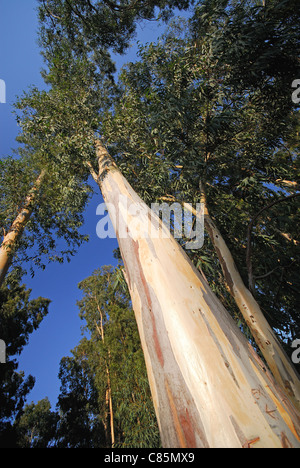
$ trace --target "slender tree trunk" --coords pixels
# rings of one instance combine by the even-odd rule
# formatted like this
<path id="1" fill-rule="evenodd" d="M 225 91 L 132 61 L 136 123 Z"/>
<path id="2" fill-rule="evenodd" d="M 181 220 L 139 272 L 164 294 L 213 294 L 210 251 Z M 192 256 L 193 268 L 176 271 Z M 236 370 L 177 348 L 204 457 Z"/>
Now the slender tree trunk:
<path id="1" fill-rule="evenodd" d="M 106 401 L 107 415 L 109 415 L 110 439 L 111 443 L 111 447 L 114 447 L 115 443 L 114 419 L 113 405 L 112 400 L 112 391 L 111 384 L 109 367 L 106 362 L 107 385 L 106 394 Z M 97 307 L 100 317 L 100 330 L 96 322 L 96 327 L 101 338 L 104 344 L 104 335 L 103 316 L 100 305 L 96 302 Z M 105 420 L 105 424 L 104 426 L 106 439 L 108 443 L 108 418 L 106 415 Z M 110 359 L 110 351 L 108 351 L 109 357 Z"/>
<path id="2" fill-rule="evenodd" d="M 23 207 L 12 224 L 8 233 L 4 237 L 0 249 L 0 287 L 4 280 L 12 260 L 13 253 L 18 240 L 20 239 L 32 213 L 35 200 L 46 173 L 45 170 L 42 170 L 36 181 L 34 186 L 29 193 L 26 198 Z"/>
<path id="3" fill-rule="evenodd" d="M 114 447 L 115 443 L 115 439 L 114 422 L 114 416 L 112 398 L 112 391 L 111 386 L 110 375 L 108 365 L 106 369 L 107 374 L 108 390 L 109 413 L 110 419 L 110 423 L 111 443 L 111 447 Z"/>
<path id="4" fill-rule="evenodd" d="M 222 305 L 173 237 L 164 238 L 162 232 L 167 234 L 159 219 L 137 195 L 121 174 L 103 146 L 97 140 L 96 148 L 99 165 L 99 176 L 90 170 L 100 187 L 117 234 L 145 358 L 152 395 L 164 447 L 208 448 L 269 447 L 300 447 L 299 416 L 286 394 L 277 387 L 272 377 Z"/>
<path id="5" fill-rule="evenodd" d="M 295 406 L 300 410 L 300 383 L 299 378 L 289 358 L 284 351 L 279 341 L 263 314 L 258 303 L 245 285 L 239 273 L 232 256 L 219 230 L 209 215 L 205 194 L 205 189 L 201 187 L 202 196 L 201 200 L 204 205 L 204 214 L 205 226 L 218 256 L 226 282 L 232 295 L 268 365 L 276 381 L 280 385 L 293 401 Z"/>
<path id="6" fill-rule="evenodd" d="M 110 440 L 108 428 L 109 427 L 108 418 L 108 413 L 107 408 L 109 408 L 109 392 L 108 388 L 106 388 L 105 395 L 105 412 L 103 420 L 102 419 L 103 423 L 105 436 L 105 440 L 106 444 L 105 445 L 107 449 L 110 445 Z"/>

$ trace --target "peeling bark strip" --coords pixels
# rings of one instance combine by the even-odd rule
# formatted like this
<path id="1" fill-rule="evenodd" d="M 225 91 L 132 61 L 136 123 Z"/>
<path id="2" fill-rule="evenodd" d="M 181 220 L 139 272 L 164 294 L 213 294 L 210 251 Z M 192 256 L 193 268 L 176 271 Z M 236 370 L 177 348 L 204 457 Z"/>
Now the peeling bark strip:
<path id="1" fill-rule="evenodd" d="M 5 235 L 0 248 L 0 287 L 4 280 L 12 260 L 12 255 L 17 242 L 22 235 L 27 223 L 29 220 L 33 210 L 33 206 L 38 192 L 40 188 L 44 178 L 46 174 L 45 170 L 42 170 L 29 194 L 27 196 L 25 200 L 23 208 L 20 211 L 18 215 L 12 224 L 8 233 Z"/>
<path id="2" fill-rule="evenodd" d="M 134 203 L 139 209 L 139 216 L 134 221 L 135 227 L 134 232 L 128 232 L 128 237 L 118 239 L 126 270 L 126 275 L 144 353 L 152 395 L 164 447 L 209 448 L 222 448 L 261 447 L 280 448 L 284 446 L 300 447 L 300 417 L 286 395 L 276 386 L 270 373 L 265 371 L 262 363 L 220 302 L 194 267 L 183 250 L 173 238 L 149 238 L 142 235 L 147 228 L 151 212 L 123 177 L 114 164 L 110 163 L 106 150 L 98 142 L 96 146 L 100 172 L 97 180 L 105 200 L 114 206 L 117 214 L 130 221 L 132 217 L 119 202 L 121 194 L 127 198 L 127 207 Z M 159 219 L 152 216 L 153 230 L 161 228 Z M 118 235 L 118 225 L 115 229 Z"/>
<path id="3" fill-rule="evenodd" d="M 265 318 L 257 302 L 245 285 L 238 271 L 233 258 L 220 232 L 211 218 L 208 212 L 204 189 L 202 187 L 202 202 L 205 206 L 204 217 L 205 226 L 216 251 L 221 265 L 225 280 L 236 303 L 254 337 L 255 341 L 262 353 L 276 381 L 289 396 L 292 400 L 295 406 L 300 410 L 300 382 L 299 377 L 290 360 L 284 351 L 274 332 Z"/>

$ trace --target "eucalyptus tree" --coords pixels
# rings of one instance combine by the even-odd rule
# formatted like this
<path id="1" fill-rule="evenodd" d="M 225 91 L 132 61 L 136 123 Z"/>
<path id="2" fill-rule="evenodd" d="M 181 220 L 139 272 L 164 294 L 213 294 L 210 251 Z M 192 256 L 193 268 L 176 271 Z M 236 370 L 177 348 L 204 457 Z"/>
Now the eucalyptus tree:
<path id="1" fill-rule="evenodd" d="M 55 411 L 51 411 L 51 405 L 47 397 L 35 403 L 27 404 L 24 408 L 21 416 L 15 423 L 14 427 L 17 437 L 16 448 L 55 448 L 55 440 L 57 425 L 59 419 L 58 415 Z"/>
<path id="2" fill-rule="evenodd" d="M 59 80 L 65 75 L 73 71 L 65 65 L 67 52 L 61 51 L 56 54 L 50 74 L 43 73 L 48 85 L 59 81 L 51 92 L 43 91 L 33 88 L 20 97 L 15 104 L 17 117 L 21 130 L 17 139 L 20 144 L 17 157 L 1 160 L 1 201 L 3 240 L 0 251 L 1 280 L 2 282 L 15 253 L 23 251 L 22 259 L 31 260 L 38 266 L 45 267 L 45 259 L 63 261 L 64 257 L 69 261 L 76 250 L 88 237 L 80 232 L 83 222 L 83 212 L 93 191 L 87 181 L 88 172 L 80 163 L 76 162 L 73 153 L 80 147 L 90 153 L 90 144 L 89 137 L 96 121 L 94 108 L 89 109 L 89 104 L 85 102 L 86 97 L 77 80 Z M 77 110 L 72 109 L 66 118 L 68 111 L 67 105 L 76 94 Z M 80 72 L 82 77 L 85 72 L 82 64 L 77 66 L 76 78 Z M 72 136 L 66 140 L 67 124 L 72 130 Z M 96 96 L 95 88 L 88 93 Z M 85 84 L 88 90 L 90 84 L 86 79 Z M 34 251 L 30 250 L 34 245 L 38 248 Z M 64 239 L 65 245 L 58 241 Z M 81 118 L 86 109 L 85 118 Z"/>
<path id="3" fill-rule="evenodd" d="M 183 250 L 162 224 L 160 220 L 139 197 L 119 171 L 99 140 L 97 146 L 98 169 L 93 174 L 104 196 L 118 239 L 120 249 L 125 266 L 125 274 L 130 293 L 144 353 L 152 396 L 164 447 L 252 447 L 299 447 L 298 413 L 291 397 L 278 388 L 271 375 L 201 275 L 195 269 Z"/>
<path id="4" fill-rule="evenodd" d="M 81 282 L 79 286 L 83 293 L 83 297 L 78 303 L 81 318 L 85 323 L 85 327 L 90 337 L 88 342 L 83 340 L 80 347 L 85 349 L 87 360 L 94 376 L 94 381 L 98 397 L 98 415 L 102 422 L 104 430 L 106 447 L 155 447 L 159 446 L 160 439 L 148 382 L 143 354 L 133 311 L 131 305 L 128 289 L 120 287 L 118 280 L 119 269 L 106 266 L 93 272 L 93 274 Z"/>
<path id="5" fill-rule="evenodd" d="M 198 38 L 181 35 L 179 25 L 158 45 L 152 44 L 141 51 L 141 62 L 129 65 L 122 75 L 123 91 L 120 103 L 107 119 L 104 132 L 111 142 L 110 148 L 123 172 L 146 201 L 160 200 L 197 202 L 202 201 L 205 206 L 205 225 L 222 269 L 226 286 L 235 300 L 262 353 L 281 386 L 299 400 L 299 382 L 298 377 L 271 327 L 267 322 L 256 298 L 253 268 L 258 282 L 257 295 L 262 301 L 264 308 L 268 305 L 267 315 L 277 307 L 277 320 L 271 319 L 275 329 L 280 324 L 282 336 L 286 336 L 287 330 L 292 330 L 292 337 L 297 331 L 297 311 L 291 306 L 299 293 L 295 287 L 296 259 L 299 255 L 297 241 L 293 242 L 293 234 L 284 237 L 285 232 L 295 233 L 298 206 L 297 201 L 298 193 L 286 194 L 275 187 L 288 173 L 291 179 L 298 156 L 289 152 L 288 142 L 298 116 L 297 112 L 290 116 L 292 105 L 290 97 L 283 96 L 276 106 L 269 96 L 269 113 L 264 89 L 240 90 L 234 85 L 230 67 L 212 54 L 212 33 L 219 34 L 219 26 L 209 27 L 207 33 Z M 279 288 L 283 288 L 283 274 L 290 296 L 281 294 L 282 303 L 275 306 L 274 297 L 279 297 Z M 280 218 L 281 225 L 272 213 L 280 214 L 280 205 L 286 206 L 289 201 L 289 214 Z M 201 252 L 193 252 L 194 261 L 201 264 Z M 273 278 L 268 278 L 273 273 L 280 275 L 279 282 L 274 283 Z M 271 252 L 261 261 L 260 251 Z M 255 225 L 255 259 L 252 251 Z M 264 96 L 264 107 L 260 106 L 260 96 Z M 276 121 L 282 108 L 282 122 Z M 267 226 L 263 214 L 270 216 Z"/>
<path id="6" fill-rule="evenodd" d="M 128 283 L 144 352 L 152 395 L 164 446 L 185 447 L 250 446 L 255 443 L 259 446 L 298 446 L 296 415 L 288 397 L 280 393 L 266 369 L 229 317 L 202 277 L 196 273 L 188 259 L 174 239 L 154 236 L 153 240 L 143 236 L 152 214 L 123 177 L 108 155 L 99 138 L 90 136 L 87 141 L 85 132 L 81 137 L 71 125 L 68 129 L 67 115 L 62 121 L 55 113 L 56 129 L 65 124 L 65 142 L 76 135 L 76 143 L 82 141 L 85 145 L 81 154 L 79 145 L 77 153 L 73 152 L 70 166 L 80 164 L 90 172 L 101 189 L 104 199 L 108 203 L 112 219 L 126 217 L 126 205 L 130 214 L 139 211 L 133 232 L 128 219 L 122 219 L 123 226 L 127 227 L 127 236 L 121 236 L 118 224 L 114 225 L 118 237 Z M 159 232 L 162 227 L 154 216 L 152 223 L 153 232 Z M 40 130 L 30 118 L 27 122 L 27 129 Z M 52 99 L 55 94 L 49 93 L 47 97 L 49 105 L 57 101 Z M 76 111 L 76 94 L 69 104 Z M 211 349 L 218 363 L 211 364 Z M 200 409 L 208 406 L 215 409 L 207 412 Z M 96 146 L 96 155 L 91 153 L 91 145 Z M 85 119 L 84 113 L 80 112 L 75 117 Z M 48 113 L 48 123 L 55 116 Z M 60 141 L 61 130 L 55 140 Z M 216 428 L 227 427 L 225 432 Z M 262 406 L 257 404 L 258 400 L 262 401 Z M 40 120 L 45 124 L 45 116 Z M 83 122 L 78 120 L 77 127 Z M 279 405 L 282 398 L 286 401 Z"/>
<path id="7" fill-rule="evenodd" d="M 165 229 L 124 178 L 109 156 L 98 134 L 108 137 L 109 129 L 100 125 L 99 89 L 93 87 L 94 80 L 90 65 L 93 56 L 79 56 L 74 61 L 85 72 L 71 87 L 67 86 L 67 77 L 71 83 L 80 75 L 63 74 L 49 92 L 38 96 L 36 100 L 27 100 L 28 112 L 23 128 L 26 136 L 41 135 L 50 158 L 55 157 L 50 144 L 60 148 L 61 163 L 71 170 L 89 171 L 100 188 L 111 213 L 125 266 L 127 280 L 143 348 L 152 395 L 164 446 L 197 447 L 266 447 L 299 446 L 299 434 L 296 412 L 291 401 L 297 390 L 297 382 L 291 373 L 287 393 L 277 388 L 272 377 L 231 319 L 204 279 L 195 269 L 174 238 L 147 237 L 143 235 L 149 226 L 149 218 L 154 234 Z M 204 166 L 206 193 L 210 175 L 214 182 L 223 175 L 223 182 L 230 176 L 238 145 L 248 125 L 252 130 L 256 116 L 263 116 L 256 107 L 250 113 L 247 96 L 235 97 L 225 85 L 223 93 L 226 109 L 222 108 L 220 116 L 218 101 L 213 100 L 212 86 L 222 79 L 223 72 L 210 76 L 214 63 L 207 67 L 204 59 L 191 68 L 194 46 L 189 46 L 188 66 L 181 68 L 185 60 L 165 61 L 160 61 L 157 68 L 166 74 L 153 85 L 150 72 L 146 77 L 152 86 L 146 86 L 147 94 L 140 99 L 132 92 L 129 100 L 122 96 L 124 106 L 129 112 L 130 135 L 125 136 L 122 147 L 116 133 L 114 140 L 116 159 L 122 169 L 126 166 L 145 187 L 154 179 L 158 168 L 162 168 L 162 174 L 154 188 L 158 195 L 164 179 L 169 184 L 170 177 L 177 190 L 173 196 L 184 195 L 190 191 L 191 180 L 199 185 L 200 162 L 183 151 L 188 138 L 189 126 L 182 128 L 182 94 L 187 95 L 188 109 L 184 116 L 199 112 L 198 101 L 200 96 L 201 113 L 204 117 L 195 121 L 201 131 L 197 140 L 196 157 L 202 150 L 202 175 Z M 258 155 L 261 148 L 269 148 L 260 132 L 254 141 L 249 132 L 246 136 L 245 152 L 240 150 L 240 164 L 247 163 L 247 154 Z M 158 102 L 170 96 L 170 84 L 166 93 L 165 81 L 171 77 L 173 84 L 173 102 L 155 115 L 144 105 L 155 100 L 153 108 L 157 110 Z M 134 151 L 143 158 L 128 159 L 128 147 L 138 142 L 136 126 L 145 131 Z M 209 164 L 218 157 L 224 173 L 217 176 Z M 166 130 L 168 145 L 161 145 L 159 121 Z M 209 44 L 204 41 L 200 50 L 210 59 Z M 59 61 L 67 71 L 72 69 L 72 61 Z M 127 235 L 122 235 L 116 219 L 123 221 Z M 237 147 L 225 146 L 224 133 Z M 169 124 L 176 126 L 176 140 L 168 129 Z M 145 167 L 145 179 L 140 178 L 135 173 Z M 233 208 L 235 200 L 228 195 L 229 208 Z M 146 172 L 147 164 L 152 170 L 152 178 Z M 199 76 L 199 70 L 204 72 L 205 82 Z M 251 201 L 242 199 L 243 208 Z M 156 149 L 149 151 L 149 140 Z M 169 150 L 173 143 L 176 157 Z M 167 52 L 174 50 L 174 40 Z M 172 160 L 172 166 L 166 164 L 167 159 Z M 50 70 L 60 72 L 60 66 Z M 265 193 L 260 185 L 258 193 Z M 180 150 L 176 147 L 181 138 Z"/>
<path id="8" fill-rule="evenodd" d="M 87 184 L 82 185 L 82 179 L 76 174 L 71 175 L 67 180 L 64 176 L 64 171 L 48 164 L 43 158 L 40 146 L 32 141 L 26 148 L 20 148 L 19 157 L 2 159 L 0 163 L 1 171 L 1 225 L 3 237 L 0 249 L 0 283 L 2 283 L 12 262 L 15 264 L 26 261 L 31 263 L 30 270 L 34 273 L 34 267 L 45 268 L 47 261 L 59 261 L 70 260 L 78 248 L 88 237 L 82 233 L 80 229 L 83 224 L 83 211 L 90 197 L 91 189 Z"/>

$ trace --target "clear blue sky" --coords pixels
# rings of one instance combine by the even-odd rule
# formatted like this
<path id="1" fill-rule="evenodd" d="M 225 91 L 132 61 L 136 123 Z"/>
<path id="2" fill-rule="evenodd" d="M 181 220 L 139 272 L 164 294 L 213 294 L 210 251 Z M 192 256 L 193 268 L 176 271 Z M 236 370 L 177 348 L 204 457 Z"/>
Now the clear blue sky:
<path id="1" fill-rule="evenodd" d="M 49 313 L 42 323 L 39 329 L 30 336 L 30 341 L 19 358 L 19 370 L 23 370 L 25 375 L 32 374 L 36 379 L 36 384 L 27 401 L 37 401 L 48 396 L 54 410 L 59 392 L 60 382 L 58 378 L 59 364 L 61 358 L 70 354 L 70 350 L 76 346 L 81 338 L 81 328 L 82 323 L 79 319 L 76 301 L 82 297 L 77 287 L 78 283 L 91 274 L 95 269 L 108 264 L 117 264 L 112 252 L 117 246 L 116 240 L 107 239 L 101 240 L 96 236 L 96 224 L 100 218 L 96 214 L 96 206 L 104 201 L 98 190 L 86 211 L 83 232 L 90 234 L 90 241 L 81 248 L 70 264 L 50 264 L 45 271 L 38 271 L 34 278 L 25 277 L 26 285 L 32 289 L 32 298 L 43 296 L 52 300 Z M 11 148 L 16 148 L 15 138 L 18 130 L 12 111 L 12 104 L 19 95 L 31 85 L 43 87 L 40 71 L 43 66 L 37 43 L 37 27 L 36 0 L 0 0 L 0 37 L 1 41 L 0 60 L 0 78 L 6 82 L 6 104 L 0 104 L 0 158 L 11 154 Z M 151 22 L 139 27 L 138 38 L 141 42 L 149 42 L 156 39 L 159 28 L 155 23 Z M 118 67 L 126 62 L 135 59 L 135 47 L 131 48 L 126 57 L 115 59 Z"/>

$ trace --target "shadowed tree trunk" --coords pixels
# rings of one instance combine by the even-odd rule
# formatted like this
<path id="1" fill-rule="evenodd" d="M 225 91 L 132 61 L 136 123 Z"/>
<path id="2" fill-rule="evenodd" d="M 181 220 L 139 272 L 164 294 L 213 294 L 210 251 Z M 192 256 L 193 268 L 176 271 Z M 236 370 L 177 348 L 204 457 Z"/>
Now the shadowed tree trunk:
<path id="1" fill-rule="evenodd" d="M 0 287 L 4 280 L 12 260 L 14 250 L 19 239 L 20 239 L 32 213 L 34 204 L 38 193 L 46 173 L 46 171 L 42 170 L 29 194 L 27 196 L 25 200 L 24 204 L 16 218 L 12 224 L 7 234 L 5 234 L 0 248 Z"/>
<path id="2" fill-rule="evenodd" d="M 253 349 L 178 243 L 169 235 L 159 219 L 138 196 L 127 182 L 110 158 L 105 148 L 97 140 L 96 148 L 99 165 L 98 175 L 91 167 L 91 174 L 99 185 L 117 235 L 126 273 L 126 277 L 141 338 L 154 405 L 164 447 L 200 448 L 277 447 L 300 447 L 299 414 L 286 394 L 276 384 Z"/>

